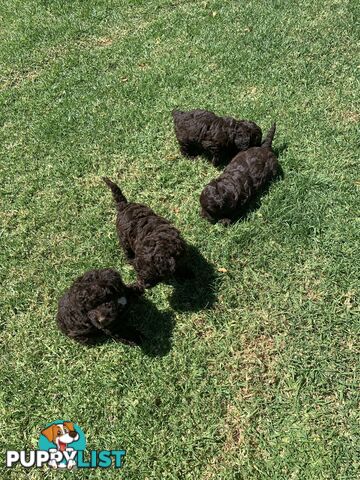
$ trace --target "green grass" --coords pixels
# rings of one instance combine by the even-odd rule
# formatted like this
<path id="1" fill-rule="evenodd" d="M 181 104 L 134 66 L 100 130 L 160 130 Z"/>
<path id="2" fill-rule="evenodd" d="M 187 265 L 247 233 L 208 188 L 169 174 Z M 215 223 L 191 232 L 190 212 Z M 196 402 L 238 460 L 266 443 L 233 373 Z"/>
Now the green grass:
<path id="1" fill-rule="evenodd" d="M 1 449 L 36 449 L 39 433 L 46 423 L 59 418 L 72 419 L 84 429 L 89 449 L 127 449 L 125 469 L 76 473 L 76 478 L 173 479 L 281 479 L 352 480 L 359 478 L 359 252 L 359 68 L 355 62 L 359 54 L 356 3 L 350 0 L 252 1 L 110 0 L 68 1 L 3 0 L 0 7 L 0 152 L 2 209 L 1 294 Z M 212 301 L 207 308 L 175 308 L 173 286 L 161 285 L 148 292 L 136 318 L 155 334 L 154 342 L 142 350 L 110 342 L 90 350 L 77 345 L 59 333 L 54 322 L 59 295 L 86 269 L 111 266 L 119 269 L 127 282 L 135 278 L 118 247 L 114 223 L 115 213 L 110 194 L 100 180 L 104 174 L 119 182 L 130 199 L 145 203 L 174 222 L 188 242 L 195 246 L 216 272 Z M 274 144 L 286 177 L 272 186 L 258 209 L 245 221 L 226 229 L 208 224 L 199 217 L 199 192 L 218 172 L 205 160 L 191 162 L 179 156 L 170 113 L 172 108 L 205 108 L 258 122 L 265 132 L 275 119 L 278 127 Z M 57 478 L 58 473 L 2 468 L 2 478 Z"/>

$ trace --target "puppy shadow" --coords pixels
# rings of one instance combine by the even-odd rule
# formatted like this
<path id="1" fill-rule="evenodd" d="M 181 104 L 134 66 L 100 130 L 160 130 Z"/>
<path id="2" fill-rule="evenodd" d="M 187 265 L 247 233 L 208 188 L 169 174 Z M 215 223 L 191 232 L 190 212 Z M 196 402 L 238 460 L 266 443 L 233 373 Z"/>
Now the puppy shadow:
<path id="1" fill-rule="evenodd" d="M 205 161 L 211 164 L 220 172 L 226 167 L 235 156 L 238 153 L 235 151 L 233 152 L 224 154 L 219 158 L 218 159 L 215 165 L 213 163 L 212 159 L 213 159 L 212 155 L 207 152 L 202 152 L 199 154 L 199 158 L 201 158 Z"/>
<path id="2" fill-rule="evenodd" d="M 272 147 L 272 149 L 277 158 L 279 158 L 283 152 L 287 150 L 288 148 L 288 143 L 284 143 L 277 147 Z"/>
<path id="3" fill-rule="evenodd" d="M 193 161 L 202 161 L 206 163 L 210 163 L 212 166 L 220 171 L 224 169 L 230 162 L 238 152 L 236 150 L 228 152 L 223 152 L 221 156 L 218 157 L 215 165 L 213 162 L 213 154 L 207 151 L 204 151 L 201 147 L 192 146 L 191 151 L 184 155 L 188 160 Z"/>
<path id="4" fill-rule="evenodd" d="M 217 276 L 214 268 L 199 251 L 196 247 L 188 245 L 188 249 L 183 262 L 182 272 L 188 272 L 185 274 L 177 275 L 172 282 L 173 290 L 169 301 L 172 308 L 177 311 L 184 312 L 194 312 L 212 307 L 216 300 L 216 280 Z"/>
<path id="5" fill-rule="evenodd" d="M 128 324 L 138 330 L 143 338 L 139 346 L 144 354 L 150 357 L 160 357 L 164 356 L 170 352 L 172 345 L 172 337 L 175 324 L 174 313 L 170 311 L 159 311 L 154 304 L 142 296 L 130 309 L 128 313 Z"/>
<path id="6" fill-rule="evenodd" d="M 232 151 L 234 152 L 229 152 L 221 157 L 219 158 L 217 163 L 214 167 L 222 171 L 231 161 L 239 152 L 237 151 Z M 274 153 L 277 157 L 278 158 L 280 157 L 282 153 L 288 149 L 288 143 L 284 143 L 279 146 L 280 147 L 274 148 L 275 147 L 272 148 Z M 202 158 L 211 163 L 212 163 L 212 156 L 206 152 L 201 152 L 203 153 L 198 153 Z M 283 176 L 283 172 L 281 169 L 281 173 Z"/>
<path id="7" fill-rule="evenodd" d="M 128 348 L 141 348 L 144 354 L 150 357 L 160 357 L 164 356 L 170 352 L 172 345 L 172 335 L 175 324 L 174 314 L 169 311 L 159 311 L 150 301 L 141 296 L 136 302 L 131 305 L 126 315 L 126 324 L 120 332 L 115 327 L 113 336 L 103 335 L 100 333 L 93 337 L 86 346 L 91 347 L 114 341 L 118 343 L 127 345 Z M 130 332 L 137 335 L 135 343 L 133 341 L 129 342 L 126 338 Z"/>

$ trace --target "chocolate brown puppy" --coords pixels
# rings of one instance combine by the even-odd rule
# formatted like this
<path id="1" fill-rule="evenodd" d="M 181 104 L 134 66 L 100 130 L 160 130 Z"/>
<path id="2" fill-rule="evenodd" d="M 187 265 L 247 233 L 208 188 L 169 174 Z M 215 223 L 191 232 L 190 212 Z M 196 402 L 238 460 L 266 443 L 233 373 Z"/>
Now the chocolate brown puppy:
<path id="1" fill-rule="evenodd" d="M 203 110 L 195 110 L 184 112 L 175 109 L 172 113 L 174 122 L 176 136 L 180 146 L 180 150 L 183 155 L 191 158 L 203 154 L 209 157 L 212 162 L 215 166 L 221 163 L 227 162 L 239 152 L 254 146 L 261 146 L 262 131 L 254 122 L 245 120 L 239 120 L 229 117 L 220 117 L 209 111 Z"/>
<path id="2" fill-rule="evenodd" d="M 117 212 L 117 233 L 128 260 L 133 266 L 137 273 L 139 288 L 150 288 L 176 274 L 180 269 L 180 261 L 185 253 L 186 245 L 179 232 L 169 221 L 158 215 L 150 208 L 141 204 L 128 202 L 117 185 L 107 178 L 102 178 L 111 190 L 116 204 Z"/>
<path id="3" fill-rule="evenodd" d="M 95 344 L 103 335 L 108 335 L 121 342 L 132 345 L 141 343 L 141 335 L 133 328 L 128 325 L 126 319 L 126 311 L 128 307 L 144 291 L 137 286 L 126 286 L 117 271 L 110 269 L 90 270 L 78 278 L 59 300 L 57 322 L 61 331 L 71 338 L 83 344 Z"/>
<path id="4" fill-rule="evenodd" d="M 276 127 L 275 122 L 269 131 L 267 136 L 260 147 L 253 147 L 236 155 L 219 177 L 211 181 L 203 190 L 200 196 L 201 214 L 206 219 L 211 222 L 220 222 L 224 224 L 230 224 L 235 218 L 240 216 L 242 211 L 255 196 L 259 194 L 272 179 L 277 176 L 279 169 L 278 161 L 271 148 Z"/>

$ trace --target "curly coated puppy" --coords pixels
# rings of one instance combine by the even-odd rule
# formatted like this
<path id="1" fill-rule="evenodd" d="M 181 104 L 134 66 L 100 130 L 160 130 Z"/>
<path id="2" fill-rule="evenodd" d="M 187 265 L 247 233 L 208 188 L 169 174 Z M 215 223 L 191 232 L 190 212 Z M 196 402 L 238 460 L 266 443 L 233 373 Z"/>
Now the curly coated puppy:
<path id="1" fill-rule="evenodd" d="M 240 151 L 246 150 L 251 147 L 256 146 L 261 146 L 262 130 L 253 122 L 245 120 L 239 120 L 229 117 L 220 117 L 209 111 L 203 110 L 194 110 L 187 112 L 173 110 L 172 114 L 173 116 L 176 136 L 179 144 L 181 153 L 185 156 L 192 157 L 203 154 L 209 157 L 215 166 L 221 163 L 227 162 Z"/>
<path id="2" fill-rule="evenodd" d="M 59 301 L 57 317 L 57 323 L 62 332 L 77 341 L 84 344 L 95 344 L 101 336 L 106 335 L 110 336 L 117 340 L 131 345 L 140 343 L 141 335 L 126 323 L 126 310 L 130 303 L 144 292 L 137 286 L 125 286 L 118 272 L 112 269 L 90 270 L 79 277 L 65 293 Z"/>
<path id="3" fill-rule="evenodd" d="M 203 190 L 200 196 L 201 210 L 201 215 L 209 221 L 214 222 L 218 221 L 226 225 L 239 216 L 252 199 L 262 191 L 269 181 L 276 177 L 279 171 L 278 161 L 271 148 L 276 126 L 275 122 L 269 131 L 267 136 L 260 147 L 253 147 L 244 152 L 238 153 L 224 170 L 222 174 L 216 179 L 212 180 Z"/>
<path id="4" fill-rule="evenodd" d="M 138 283 L 141 288 L 150 288 L 176 274 L 181 268 L 180 261 L 184 255 L 186 246 L 179 232 L 169 221 L 158 215 L 148 207 L 141 204 L 128 202 L 118 186 L 107 178 L 102 178 L 111 190 L 117 207 L 117 233 L 128 260 L 133 266 L 137 273 Z"/>

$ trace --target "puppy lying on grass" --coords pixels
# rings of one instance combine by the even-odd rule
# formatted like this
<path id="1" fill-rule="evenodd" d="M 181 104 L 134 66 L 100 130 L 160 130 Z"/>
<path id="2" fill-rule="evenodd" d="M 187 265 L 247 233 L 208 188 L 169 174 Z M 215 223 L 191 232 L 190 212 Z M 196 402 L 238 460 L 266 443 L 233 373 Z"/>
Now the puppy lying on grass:
<path id="1" fill-rule="evenodd" d="M 126 311 L 128 307 L 144 291 L 137 286 L 127 286 L 123 283 L 119 273 L 111 269 L 100 269 L 88 271 L 77 279 L 59 301 L 57 319 L 58 326 L 66 335 L 83 344 L 96 344 L 102 336 L 107 335 L 126 344 L 133 345 L 141 343 L 141 334 L 126 323 Z"/>
<path id="2" fill-rule="evenodd" d="M 260 147 L 253 147 L 243 152 L 238 153 L 224 170 L 222 174 L 216 179 L 212 180 L 203 190 L 200 196 L 201 211 L 201 215 L 209 221 L 214 223 L 219 222 L 227 225 L 242 214 L 244 210 L 251 200 L 258 195 L 271 180 L 276 177 L 279 171 L 278 161 L 271 148 L 276 126 L 275 122 L 269 131 L 267 136 Z"/>
<path id="3" fill-rule="evenodd" d="M 117 212 L 117 233 L 128 260 L 133 266 L 137 273 L 139 288 L 150 288 L 180 272 L 180 262 L 185 252 L 186 245 L 179 232 L 169 221 L 158 215 L 148 207 L 141 204 L 128 202 L 117 185 L 107 178 L 102 178 L 111 190 L 116 204 Z"/>
<path id="4" fill-rule="evenodd" d="M 238 121 L 230 117 L 220 117 L 209 111 L 203 110 L 194 110 L 187 112 L 173 110 L 172 114 L 173 116 L 176 136 L 180 146 L 180 150 L 183 155 L 189 157 L 194 157 L 198 155 L 204 154 L 209 157 L 215 167 L 221 163 L 227 162 L 239 152 L 254 146 L 261 146 L 262 131 L 254 122 L 243 120 Z"/>

